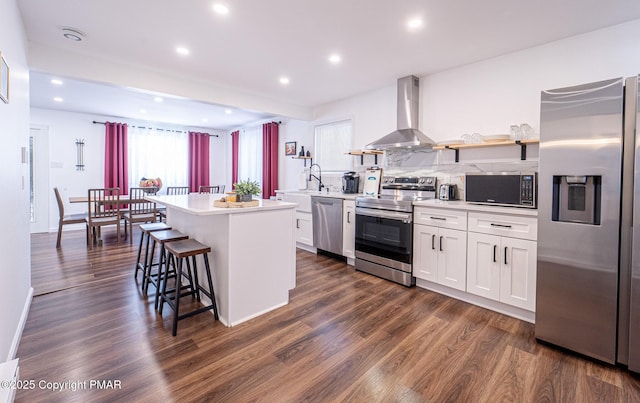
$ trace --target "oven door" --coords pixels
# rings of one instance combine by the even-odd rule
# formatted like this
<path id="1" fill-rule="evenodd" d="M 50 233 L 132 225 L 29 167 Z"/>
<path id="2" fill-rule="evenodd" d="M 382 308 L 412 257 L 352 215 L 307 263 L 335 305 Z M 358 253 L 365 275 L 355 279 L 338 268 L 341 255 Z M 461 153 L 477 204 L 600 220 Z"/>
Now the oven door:
<path id="1" fill-rule="evenodd" d="M 366 208 L 356 208 L 356 220 L 355 243 L 356 256 L 365 254 L 403 263 L 410 268 L 412 257 L 412 213 L 388 211 Z"/>

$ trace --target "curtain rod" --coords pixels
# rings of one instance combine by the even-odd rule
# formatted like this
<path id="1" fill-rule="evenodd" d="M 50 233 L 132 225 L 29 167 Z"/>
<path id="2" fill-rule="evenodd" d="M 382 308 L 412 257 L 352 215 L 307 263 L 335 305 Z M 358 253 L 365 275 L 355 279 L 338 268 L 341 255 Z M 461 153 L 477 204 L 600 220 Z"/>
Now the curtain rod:
<path id="1" fill-rule="evenodd" d="M 184 133 L 188 133 L 188 131 L 175 130 L 169 129 L 156 128 L 141 126 L 133 125 L 129 126 L 144 129 L 151 129 L 163 131 L 174 132 Z M 97 124 L 106 125 L 106 122 L 93 121 L 92 124 Z M 203 133 L 211 137 L 220 137 L 217 134 Z"/>
<path id="2" fill-rule="evenodd" d="M 263 125 L 267 123 L 275 123 L 279 125 L 281 125 L 284 123 L 281 121 L 277 121 L 269 120 L 271 121 L 266 121 L 263 123 L 254 124 L 254 125 L 240 127 L 233 130 L 231 132 L 257 128 L 262 128 Z"/>

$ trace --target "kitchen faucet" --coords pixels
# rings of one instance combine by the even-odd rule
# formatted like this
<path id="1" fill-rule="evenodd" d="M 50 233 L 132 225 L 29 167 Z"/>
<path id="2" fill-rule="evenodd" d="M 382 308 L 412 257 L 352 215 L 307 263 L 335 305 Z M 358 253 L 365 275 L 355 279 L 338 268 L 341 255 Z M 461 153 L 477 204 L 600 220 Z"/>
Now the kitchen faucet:
<path id="1" fill-rule="evenodd" d="M 321 167 L 316 163 L 310 165 L 309 170 L 309 182 L 313 178 L 317 179 L 318 183 L 318 191 L 321 191 L 324 186 L 321 179 Z M 312 171 L 313 166 L 317 166 L 319 174 L 319 176 L 317 176 L 311 173 Z"/>

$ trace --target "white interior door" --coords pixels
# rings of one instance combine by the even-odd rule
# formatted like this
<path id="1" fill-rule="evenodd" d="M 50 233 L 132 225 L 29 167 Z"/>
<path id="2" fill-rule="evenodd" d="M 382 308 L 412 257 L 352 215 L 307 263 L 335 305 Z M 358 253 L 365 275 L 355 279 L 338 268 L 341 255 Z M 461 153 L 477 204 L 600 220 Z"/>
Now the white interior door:
<path id="1" fill-rule="evenodd" d="M 49 190 L 48 169 L 49 165 L 48 146 L 48 126 L 31 125 L 30 134 L 29 152 L 30 176 L 30 208 L 31 224 L 30 229 L 31 233 L 49 232 L 49 201 L 53 192 Z"/>

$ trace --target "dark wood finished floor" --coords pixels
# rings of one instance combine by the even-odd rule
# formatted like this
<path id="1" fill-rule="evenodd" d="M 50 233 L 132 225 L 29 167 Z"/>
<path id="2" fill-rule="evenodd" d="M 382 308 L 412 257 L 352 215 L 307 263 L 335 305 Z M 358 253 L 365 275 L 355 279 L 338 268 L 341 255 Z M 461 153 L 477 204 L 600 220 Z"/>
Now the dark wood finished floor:
<path id="1" fill-rule="evenodd" d="M 170 310 L 165 308 L 163 318 L 154 311 L 152 298 L 141 295 L 131 273 L 137 245 L 117 244 L 107 230 L 103 246 L 87 251 L 83 231 L 64 233 L 61 250 L 55 249 L 55 234 L 32 235 L 32 277 L 36 293 L 18 352 L 22 380 L 36 381 L 36 390 L 18 390 L 17 402 L 119 401 L 312 402 L 640 402 L 640 378 L 620 368 L 594 362 L 536 343 L 533 325 L 419 288 L 409 289 L 354 270 L 342 262 L 302 251 L 297 252 L 297 287 L 291 293 L 291 304 L 236 327 L 226 328 L 207 313 L 179 322 L 178 337 L 171 337 Z M 87 389 L 54 391 L 40 389 L 40 382 L 86 381 Z M 90 380 L 121 381 L 121 389 L 107 390 L 89 389 Z"/>

